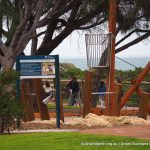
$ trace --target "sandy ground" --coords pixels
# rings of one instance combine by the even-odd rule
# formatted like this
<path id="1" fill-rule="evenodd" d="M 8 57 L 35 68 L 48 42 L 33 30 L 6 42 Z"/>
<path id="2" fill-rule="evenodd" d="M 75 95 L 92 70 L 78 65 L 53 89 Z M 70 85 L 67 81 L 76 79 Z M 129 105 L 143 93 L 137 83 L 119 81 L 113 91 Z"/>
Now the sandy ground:
<path id="1" fill-rule="evenodd" d="M 100 128 L 107 128 L 123 126 L 130 125 L 149 125 L 150 127 L 150 120 L 144 120 L 144 119 L 132 116 L 122 116 L 118 117 L 112 116 L 111 117 L 102 115 L 100 116 L 95 115 L 95 114 L 90 113 L 84 118 L 75 116 L 73 117 L 65 117 L 65 122 L 60 121 L 61 125 L 61 128 L 64 129 L 83 129 Z M 49 120 L 42 120 L 42 121 L 38 119 L 33 121 L 27 122 L 22 122 L 21 127 L 21 129 L 25 130 L 32 129 L 51 129 L 56 128 L 56 118 L 52 118 Z"/>
<path id="2" fill-rule="evenodd" d="M 38 119 L 34 121 L 27 122 L 23 122 L 21 123 L 21 127 L 18 131 L 18 129 L 14 129 L 14 130 L 10 132 L 15 133 L 22 133 L 41 132 L 79 132 L 83 134 L 91 134 L 106 135 L 110 135 L 125 136 L 138 138 L 145 139 L 150 139 L 150 117 L 148 117 L 148 120 L 144 120 L 144 119 L 133 116 L 110 117 L 106 116 L 99 116 L 89 113 L 84 119 L 80 117 L 65 117 L 65 123 L 61 122 L 61 127 L 60 129 L 56 128 L 56 118 L 51 118 L 51 120 L 42 120 L 42 121 Z"/>

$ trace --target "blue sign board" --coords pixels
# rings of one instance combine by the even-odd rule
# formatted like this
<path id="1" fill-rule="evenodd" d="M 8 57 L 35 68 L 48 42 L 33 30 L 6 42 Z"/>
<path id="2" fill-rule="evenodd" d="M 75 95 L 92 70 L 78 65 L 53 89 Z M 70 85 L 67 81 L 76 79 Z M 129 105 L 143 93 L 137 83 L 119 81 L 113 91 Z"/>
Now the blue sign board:
<path id="1" fill-rule="evenodd" d="M 57 55 L 51 55 L 47 56 L 18 56 L 16 62 L 16 69 L 19 73 L 20 71 L 20 79 L 26 79 L 43 78 L 55 78 L 56 86 L 56 127 L 59 128 L 60 128 L 60 84 L 59 67 L 59 56 Z M 17 83 L 18 90 L 17 94 L 17 96 L 19 100 L 20 90 L 20 80 L 18 80 Z"/>
<path id="2" fill-rule="evenodd" d="M 41 68 L 41 66 L 42 68 L 41 63 L 37 62 L 31 62 L 33 63 L 29 62 L 31 63 L 27 62 L 28 63 L 23 63 L 19 64 L 22 66 L 20 66 L 21 70 L 20 74 L 21 72 L 21 76 L 35 76 L 33 75 L 38 76 L 36 75 L 41 76 L 42 75 Z"/>
<path id="3" fill-rule="evenodd" d="M 50 57 L 48 56 L 19 56 L 19 65 L 20 75 L 21 73 L 20 79 L 39 78 L 55 78 L 55 58 L 51 56 Z"/>

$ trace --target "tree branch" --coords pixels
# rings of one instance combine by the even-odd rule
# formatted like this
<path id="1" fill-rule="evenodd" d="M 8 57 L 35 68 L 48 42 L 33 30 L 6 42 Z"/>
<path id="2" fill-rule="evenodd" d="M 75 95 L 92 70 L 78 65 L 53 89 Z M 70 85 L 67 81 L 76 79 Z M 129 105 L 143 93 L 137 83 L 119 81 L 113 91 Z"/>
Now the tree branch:
<path id="1" fill-rule="evenodd" d="M 0 55 L 0 64 L 2 61 L 3 57 Z"/>
<path id="2" fill-rule="evenodd" d="M 127 44 L 125 44 L 125 45 L 121 47 L 116 49 L 115 53 L 121 52 L 122 51 L 130 47 L 131 46 L 132 46 L 147 38 L 150 36 L 150 31 L 146 33 L 142 36 L 132 41 Z"/>
<path id="3" fill-rule="evenodd" d="M 84 30 L 92 28 L 101 24 L 105 22 L 107 19 L 104 19 L 99 22 L 96 22 L 88 26 L 82 27 L 77 28 L 77 29 L 82 30 Z"/>
<path id="4" fill-rule="evenodd" d="M 81 1 L 80 0 L 76 0 L 75 2 L 74 0 L 74 6 L 71 12 L 70 16 L 68 20 L 68 23 L 70 23 L 74 20 L 75 20 L 79 7 L 81 3 Z"/>
<path id="5" fill-rule="evenodd" d="M 46 33 L 43 39 L 43 41 L 40 46 L 39 49 L 43 49 L 41 48 L 44 47 L 46 45 L 48 44 L 46 43 L 51 43 L 49 42 L 53 40 L 52 39 L 55 29 L 57 25 L 57 21 L 58 21 L 56 18 L 55 20 L 51 20 L 53 21 L 48 24 Z"/>
<path id="6" fill-rule="evenodd" d="M 31 30 L 35 30 L 37 27 L 40 20 L 40 18 L 43 12 L 44 1 L 43 0 L 39 0 L 38 4 L 37 5 L 37 11 L 33 25 L 31 29 Z"/>
<path id="7" fill-rule="evenodd" d="M 115 44 L 116 47 L 118 45 L 130 36 L 134 33 L 137 32 L 149 32 L 150 30 L 144 30 L 140 29 L 136 29 L 134 30 L 129 33 Z"/>
<path id="8" fill-rule="evenodd" d="M 37 36 L 33 37 L 35 38 L 32 38 L 31 51 L 31 55 L 32 55 L 36 52 L 38 39 L 37 40 Z M 37 35 L 36 30 L 35 31 L 35 35 Z"/>
<path id="9" fill-rule="evenodd" d="M 4 56 L 4 52 L 6 48 L 6 47 L 0 38 L 0 47 L 1 51 L 3 54 Z"/>
<path id="10" fill-rule="evenodd" d="M 48 22 L 56 18 L 54 17 L 58 17 L 57 18 L 63 14 L 67 13 L 70 9 L 71 10 L 74 5 L 73 6 L 74 2 L 73 0 L 72 2 L 69 2 L 71 3 L 67 5 L 63 4 L 61 6 L 57 11 L 56 7 L 57 9 L 56 5 L 55 8 L 48 12 L 48 13 L 39 23 L 38 27 L 42 27 L 48 24 Z"/>
<path id="11" fill-rule="evenodd" d="M 66 26 L 66 28 L 56 37 L 50 42 L 47 40 L 43 45 L 42 43 L 42 47 L 41 45 L 40 48 L 36 51 L 35 55 L 48 55 L 62 42 L 75 28 L 72 26 Z"/>
<path id="12" fill-rule="evenodd" d="M 10 47 L 15 48 L 16 48 L 19 40 L 20 40 L 20 36 L 22 32 L 25 27 L 29 17 L 30 17 L 32 10 L 31 12 L 32 8 L 26 1 L 24 1 L 25 7 L 25 12 L 24 16 L 21 21 L 19 25 L 17 26 L 16 31 L 14 34 L 14 35 L 11 42 Z"/>

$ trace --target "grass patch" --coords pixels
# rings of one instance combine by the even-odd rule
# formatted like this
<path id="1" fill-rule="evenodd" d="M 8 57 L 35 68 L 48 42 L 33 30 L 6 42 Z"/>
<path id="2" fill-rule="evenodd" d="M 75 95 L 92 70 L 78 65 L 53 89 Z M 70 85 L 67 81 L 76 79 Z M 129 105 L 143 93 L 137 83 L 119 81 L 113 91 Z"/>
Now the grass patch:
<path id="1" fill-rule="evenodd" d="M 65 105 L 62 107 L 65 109 L 80 109 L 82 107 L 77 106 L 73 106 Z M 48 105 L 48 109 L 55 109 L 56 107 L 57 106 L 53 103 L 49 103 Z"/>
<path id="2" fill-rule="evenodd" d="M 58 150 L 81 150 L 79 149 L 88 150 L 93 150 L 97 149 L 108 150 L 108 149 L 113 150 L 119 149 L 120 150 L 124 149 L 133 150 L 146 150 L 150 149 L 150 140 L 144 140 L 132 138 L 125 137 L 109 136 L 89 135 L 77 133 L 57 133 L 54 132 L 50 133 L 42 133 L 22 134 L 16 134 L 0 136 L 0 149 L 3 150 L 51 150 L 49 149 Z M 93 145 L 86 145 L 87 142 L 87 144 L 92 144 L 93 142 Z M 95 145 L 97 144 L 102 144 L 100 145 Z M 122 145 L 125 144 L 127 145 Z"/>

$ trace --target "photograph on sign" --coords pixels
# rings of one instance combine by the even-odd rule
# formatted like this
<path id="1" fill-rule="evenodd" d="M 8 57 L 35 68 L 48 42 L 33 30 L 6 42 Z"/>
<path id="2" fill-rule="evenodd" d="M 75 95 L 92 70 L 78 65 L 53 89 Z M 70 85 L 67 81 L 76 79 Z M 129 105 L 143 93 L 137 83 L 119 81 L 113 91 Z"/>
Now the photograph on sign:
<path id="1" fill-rule="evenodd" d="M 42 74 L 43 75 L 55 75 L 55 68 L 54 63 L 50 62 L 43 62 L 42 65 L 42 72 L 41 70 Z"/>

